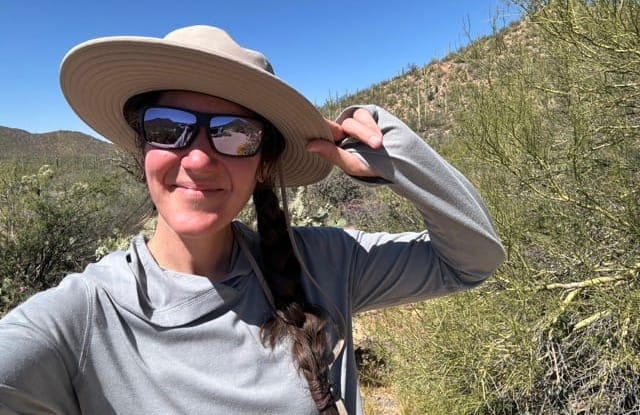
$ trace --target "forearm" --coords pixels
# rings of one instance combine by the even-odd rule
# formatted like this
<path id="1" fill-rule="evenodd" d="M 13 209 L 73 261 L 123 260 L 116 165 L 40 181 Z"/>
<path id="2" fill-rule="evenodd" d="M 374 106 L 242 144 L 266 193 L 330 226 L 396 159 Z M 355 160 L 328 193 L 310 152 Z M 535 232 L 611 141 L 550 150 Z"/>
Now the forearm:
<path id="1" fill-rule="evenodd" d="M 433 245 L 443 260 L 463 274 L 473 279 L 482 279 L 491 275 L 504 259 L 504 250 L 495 231 L 491 218 L 480 196 L 472 184 L 457 170 L 447 162 L 402 122 L 383 109 L 373 106 L 363 106 L 372 114 L 383 134 L 383 148 L 374 149 L 355 142 L 347 142 L 348 151 L 358 154 L 369 167 L 379 175 L 378 183 L 385 183 L 395 192 L 411 201 L 422 214 Z M 352 114 L 358 107 L 350 107 L 339 116 L 338 122 Z"/>

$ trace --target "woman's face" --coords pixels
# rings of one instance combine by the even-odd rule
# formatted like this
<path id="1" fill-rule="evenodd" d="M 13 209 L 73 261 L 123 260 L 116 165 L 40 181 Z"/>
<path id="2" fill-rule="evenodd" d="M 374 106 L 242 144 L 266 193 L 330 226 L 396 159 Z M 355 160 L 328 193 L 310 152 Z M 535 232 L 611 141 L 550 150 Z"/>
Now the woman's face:
<path id="1" fill-rule="evenodd" d="M 256 184 L 256 174 L 260 161 L 260 155 L 243 158 L 237 158 L 220 155 L 214 151 L 202 127 L 191 145 L 181 150 L 167 150 L 146 146 L 144 164 L 148 189 L 159 214 L 158 229 L 171 230 L 181 237 L 206 237 L 226 228 L 248 201 Z M 170 91 L 164 93 L 157 104 L 187 109 L 205 113 L 215 113 L 252 116 L 251 111 L 237 104 L 218 98 L 202 94 L 184 91 Z"/>

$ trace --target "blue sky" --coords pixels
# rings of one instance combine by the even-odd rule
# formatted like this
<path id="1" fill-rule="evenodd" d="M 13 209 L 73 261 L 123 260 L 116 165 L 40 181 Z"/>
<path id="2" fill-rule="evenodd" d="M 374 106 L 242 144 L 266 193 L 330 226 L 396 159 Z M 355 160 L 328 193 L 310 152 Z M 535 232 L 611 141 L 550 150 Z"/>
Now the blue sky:
<path id="1" fill-rule="evenodd" d="M 224 28 L 241 45 L 263 52 L 273 65 L 278 76 L 301 92 L 314 104 L 321 105 L 328 97 L 352 92 L 393 77 L 411 64 L 423 65 L 465 45 L 472 39 L 491 33 L 495 17 L 499 15 L 498 24 L 518 18 L 515 10 L 507 10 L 503 0 L 398 0 L 394 1 L 320 0 L 236 0 L 230 1 L 196 0 L 126 0 L 0 0 L 0 125 L 38 133 L 64 129 L 84 132 L 96 136 L 69 108 L 59 88 L 58 73 L 60 62 L 67 51 L 78 43 L 97 37 L 116 35 L 135 35 L 161 37 L 175 28 L 195 24 L 209 24 Z"/>

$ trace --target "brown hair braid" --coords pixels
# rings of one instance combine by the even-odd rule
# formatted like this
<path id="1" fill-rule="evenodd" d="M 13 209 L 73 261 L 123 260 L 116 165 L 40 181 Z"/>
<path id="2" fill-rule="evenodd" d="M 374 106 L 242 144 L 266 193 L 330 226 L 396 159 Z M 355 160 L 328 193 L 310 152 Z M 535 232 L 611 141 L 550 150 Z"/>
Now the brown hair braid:
<path id="1" fill-rule="evenodd" d="M 287 337 L 293 342 L 292 353 L 299 370 L 307 380 L 311 394 L 321 414 L 338 414 L 331 392 L 329 369 L 332 359 L 332 355 L 325 329 L 328 321 L 326 314 L 322 309 L 307 302 L 302 288 L 300 264 L 294 254 L 286 227 L 284 215 L 278 204 L 278 200 L 272 188 L 267 186 L 258 186 L 255 190 L 253 196 L 258 219 L 258 231 L 260 236 L 265 278 L 274 296 L 276 309 L 274 317 L 262 326 L 262 341 L 273 347 L 279 341 Z"/>
<path id="2" fill-rule="evenodd" d="M 292 340 L 292 354 L 298 369 L 307 381 L 311 395 L 321 415 L 339 415 L 332 395 L 329 367 L 333 360 L 326 329 L 329 320 L 325 311 L 318 306 L 308 303 L 301 282 L 302 274 L 300 265 L 292 247 L 285 216 L 279 205 L 271 180 L 256 185 L 253 195 L 253 199 L 257 215 L 265 278 L 273 294 L 276 308 L 274 317 L 262 325 L 262 341 L 274 348 L 276 343 L 286 338 Z M 271 127 L 263 144 L 262 163 L 268 171 L 284 150 L 284 139 L 276 129 Z"/>

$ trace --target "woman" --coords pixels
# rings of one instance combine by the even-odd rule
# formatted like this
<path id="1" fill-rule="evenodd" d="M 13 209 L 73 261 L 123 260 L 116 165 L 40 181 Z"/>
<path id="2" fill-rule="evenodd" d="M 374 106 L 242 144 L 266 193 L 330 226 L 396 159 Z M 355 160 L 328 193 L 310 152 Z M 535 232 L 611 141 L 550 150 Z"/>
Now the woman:
<path id="1" fill-rule="evenodd" d="M 71 50 L 61 66 L 61 86 L 69 103 L 84 121 L 105 137 L 142 158 L 148 189 L 158 213 L 158 226 L 149 241 L 138 235 L 127 251 L 112 253 L 80 274 L 69 276 L 57 287 L 36 295 L 0 320 L 0 413 L 110 414 L 123 413 L 361 414 L 351 330 L 352 316 L 357 312 L 439 296 L 476 286 L 492 274 L 505 255 L 483 203 L 472 185 L 396 118 L 376 106 L 350 107 L 333 122 L 325 120 L 305 98 L 273 75 L 272 67 L 262 54 L 240 47 L 222 30 L 204 25 L 179 29 L 162 38 L 118 37 L 91 40 Z M 394 234 L 362 232 L 328 228 L 289 228 L 285 205 L 281 210 L 274 190 L 313 183 L 325 177 L 334 164 L 362 183 L 385 184 L 414 203 L 424 218 L 428 232 Z M 252 196 L 258 219 L 258 233 L 233 220 Z"/>

